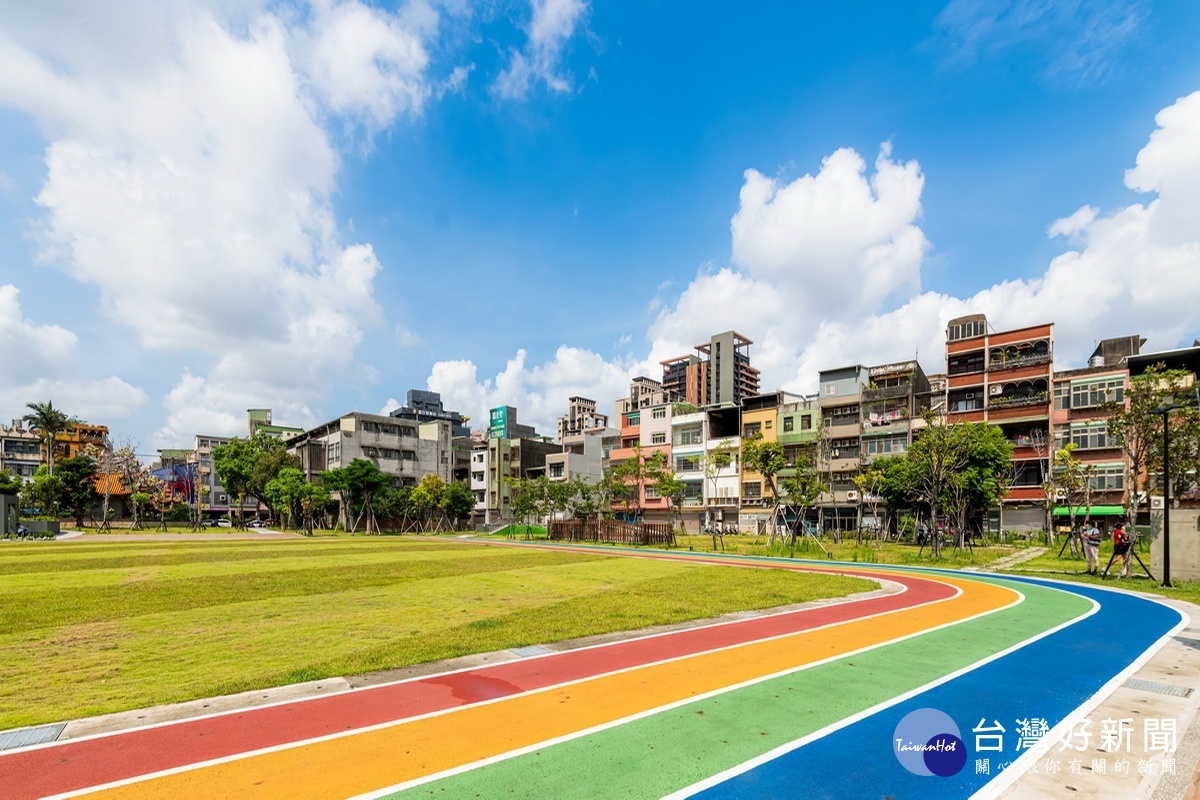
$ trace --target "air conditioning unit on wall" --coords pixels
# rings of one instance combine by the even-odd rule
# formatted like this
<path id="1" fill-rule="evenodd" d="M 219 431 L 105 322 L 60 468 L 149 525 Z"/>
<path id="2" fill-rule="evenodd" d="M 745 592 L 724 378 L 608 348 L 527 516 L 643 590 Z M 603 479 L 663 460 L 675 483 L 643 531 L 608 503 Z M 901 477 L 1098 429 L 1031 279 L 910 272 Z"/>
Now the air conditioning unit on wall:
<path id="1" fill-rule="evenodd" d="M 1003 386 L 999 384 L 989 386 L 989 394 L 993 396 L 997 396 L 1003 394 Z"/>
<path id="2" fill-rule="evenodd" d="M 848 500 L 854 501 L 858 499 L 858 491 L 848 491 L 846 495 Z"/>
<path id="3" fill-rule="evenodd" d="M 1150 506 L 1151 510 L 1163 510 L 1164 506 L 1164 498 L 1161 496 L 1150 496 Z"/>

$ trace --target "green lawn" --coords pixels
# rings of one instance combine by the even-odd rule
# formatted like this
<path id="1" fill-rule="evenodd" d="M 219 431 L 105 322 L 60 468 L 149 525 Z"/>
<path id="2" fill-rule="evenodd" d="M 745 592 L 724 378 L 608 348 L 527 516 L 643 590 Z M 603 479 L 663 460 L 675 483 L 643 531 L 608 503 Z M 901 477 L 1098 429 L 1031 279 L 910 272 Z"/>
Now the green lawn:
<path id="1" fill-rule="evenodd" d="M 1061 537 L 1056 545 L 1037 557 L 1014 566 L 1010 571 L 1037 576 L 1098 585 L 1112 586 L 1166 596 L 1193 603 L 1200 603 L 1200 583 L 1176 582 L 1170 589 L 1161 587 L 1162 574 L 1155 574 L 1155 580 L 1150 579 L 1135 560 L 1132 566 L 1130 579 L 1118 579 L 1122 566 L 1121 559 L 1114 560 L 1107 579 L 1086 574 L 1086 563 L 1082 555 L 1072 559 L 1069 546 L 1060 558 L 1058 554 L 1063 542 Z M 1112 555 L 1112 542 L 1106 539 L 1100 546 L 1100 572 L 1104 571 Z M 1137 546 L 1138 555 L 1146 566 L 1150 566 L 1149 546 L 1147 542 L 1141 540 Z"/>
<path id="2" fill-rule="evenodd" d="M 985 566 L 998 559 L 1019 551 L 1012 545 L 975 546 L 958 550 L 952 547 L 943 547 L 939 559 L 933 559 L 929 546 L 923 549 L 908 543 L 883 542 L 879 547 L 867 536 L 859 545 L 852 535 L 843 537 L 839 544 L 827 536 L 820 543 L 830 554 L 831 560 L 840 562 L 938 566 L 943 567 L 970 566 Z M 765 536 L 737 534 L 723 537 L 724 552 L 751 555 L 765 555 L 825 560 L 827 556 L 811 538 L 803 537 L 797 540 L 794 552 L 790 546 L 778 542 L 772 549 L 767 546 Z M 713 537 L 704 535 L 677 536 L 677 547 L 702 552 L 713 552 Z M 718 539 L 718 550 L 722 545 Z"/>
<path id="3" fill-rule="evenodd" d="M 72 542 L 0 542 L 0 729 L 186 700 L 337 675 L 348 675 L 468 654 L 781 605 L 869 590 L 875 585 L 858 579 L 621 558 L 594 552 L 552 552 L 481 546 L 425 537 L 348 537 L 263 541 L 107 541 L 90 537 Z"/>

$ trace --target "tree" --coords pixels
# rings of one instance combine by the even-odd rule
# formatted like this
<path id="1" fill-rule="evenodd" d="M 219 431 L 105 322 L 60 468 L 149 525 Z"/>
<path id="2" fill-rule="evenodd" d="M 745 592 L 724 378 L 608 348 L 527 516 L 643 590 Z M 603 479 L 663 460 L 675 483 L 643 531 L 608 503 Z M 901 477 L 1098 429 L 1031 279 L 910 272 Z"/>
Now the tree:
<path id="1" fill-rule="evenodd" d="M 660 496 L 668 500 L 672 517 L 671 523 L 673 530 L 678 524 L 680 510 L 687 486 L 686 482 L 680 479 L 673 470 L 663 469 L 656 480 L 656 488 Z"/>
<path id="2" fill-rule="evenodd" d="M 526 524 L 526 538 L 530 536 L 530 518 L 540 516 L 545 505 L 546 499 L 546 490 L 549 482 L 543 475 L 533 479 L 525 478 L 504 478 L 510 485 L 512 492 L 511 506 L 514 517 Z"/>
<path id="3" fill-rule="evenodd" d="M 288 453 L 282 440 L 259 431 L 249 441 L 255 454 L 246 490 L 248 494 L 264 504 L 274 513 L 266 488 L 268 483 L 279 476 L 280 472 L 286 468 L 300 469 L 301 462 L 298 456 Z"/>
<path id="4" fill-rule="evenodd" d="M 359 522 L 365 517 L 367 534 L 377 532 L 376 518 L 373 507 L 373 499 L 376 494 L 387 489 L 391 484 L 391 477 L 382 471 L 369 460 L 355 458 L 349 465 L 323 473 L 323 484 L 331 493 L 335 491 L 339 493 L 343 523 L 346 530 L 356 531 Z M 355 514 L 353 523 L 350 522 L 350 514 Z"/>
<path id="5" fill-rule="evenodd" d="M 24 482 L 20 478 L 20 477 L 6 470 L 0 470 L 0 494 L 14 495 L 18 494 Z"/>
<path id="6" fill-rule="evenodd" d="M 880 524 L 878 517 L 878 510 L 881 500 L 880 489 L 885 479 L 884 473 L 872 465 L 853 477 L 853 481 L 862 499 L 859 505 L 861 520 L 861 511 L 864 502 L 870 504 L 876 528 L 876 534 L 877 546 L 881 546 L 882 542 L 883 525 Z M 860 523 L 857 543 L 861 545 L 862 527 Z"/>
<path id="7" fill-rule="evenodd" d="M 1144 494 L 1146 476 L 1154 466 L 1161 466 L 1162 415 L 1153 412 L 1165 405 L 1167 398 L 1185 399 L 1184 381 L 1189 374 L 1183 370 L 1168 370 L 1161 364 L 1151 365 L 1143 374 L 1131 377 L 1129 388 L 1122 399 L 1112 398 L 1102 404 L 1101 409 L 1108 413 L 1107 436 L 1124 453 L 1126 465 L 1126 518 L 1132 523 L 1136 520 L 1138 507 Z"/>
<path id="8" fill-rule="evenodd" d="M 51 476 L 54 472 L 54 442 L 57 435 L 66 431 L 74 420 L 59 409 L 55 409 L 51 399 L 43 403 L 32 402 L 25 405 L 30 411 L 24 415 L 23 420 L 29 424 L 31 428 L 37 430 L 45 448 L 48 471 Z"/>
<path id="9" fill-rule="evenodd" d="M 309 483 L 300 469 L 293 467 L 283 467 L 277 476 L 268 482 L 264 490 L 271 500 L 273 508 L 285 510 L 287 517 L 287 525 L 294 528 L 297 521 L 301 521 L 307 532 L 311 535 L 312 529 L 312 512 L 328 501 L 329 493 L 322 488 Z"/>
<path id="10" fill-rule="evenodd" d="M 64 507 L 72 513 L 77 527 L 82 528 L 84 515 L 88 507 L 100 498 L 95 489 L 96 463 L 92 458 L 85 456 L 77 456 L 60 461 L 56 477 L 60 484 L 60 500 Z"/>
<path id="11" fill-rule="evenodd" d="M 765 440 L 762 434 L 759 430 L 743 442 L 742 451 L 742 465 L 744 470 L 755 472 L 761 475 L 768 491 L 771 511 L 770 516 L 770 528 L 768 534 L 768 545 L 773 544 L 777 533 L 777 517 L 779 513 L 779 494 L 776 477 L 787 466 L 782 442 Z"/>
<path id="12" fill-rule="evenodd" d="M 243 527 L 243 519 L 244 501 L 249 491 L 257 458 L 258 452 L 250 441 L 234 437 L 227 443 L 214 448 L 212 452 L 213 465 L 221 484 L 229 495 L 234 498 L 237 506 L 236 524 L 239 528 Z"/>
<path id="13" fill-rule="evenodd" d="M 946 486 L 945 494 L 941 501 L 947 512 L 953 515 L 956 533 L 955 546 L 961 549 L 964 545 L 967 528 L 981 513 L 994 506 L 1007 490 L 1012 448 L 999 427 L 982 423 L 960 423 L 955 425 L 962 437 L 966 455 L 965 462 L 951 477 Z"/>
<path id="14" fill-rule="evenodd" d="M 713 537 L 714 551 L 717 546 L 717 538 L 716 522 L 711 507 L 710 500 L 717 495 L 717 483 L 723 472 L 735 464 L 737 449 L 732 440 L 724 439 L 716 447 L 706 452 L 702 459 L 702 466 L 709 490 L 705 495 L 704 501 L 705 513 L 705 521 Z"/>
<path id="15" fill-rule="evenodd" d="M 428 531 L 431 520 L 435 526 L 440 522 L 440 518 L 444 517 L 445 499 L 447 488 L 445 481 L 439 476 L 433 473 L 425 473 L 419 485 L 412 489 L 409 495 L 409 504 L 422 523 L 423 529 Z"/>
<path id="16" fill-rule="evenodd" d="M 1090 505 L 1085 496 L 1090 495 L 1091 479 L 1089 465 L 1085 465 L 1073 455 L 1077 445 L 1073 443 L 1069 442 L 1054 453 L 1052 471 L 1054 475 L 1054 482 L 1057 486 L 1060 495 L 1067 508 L 1070 529 L 1068 534 L 1072 558 L 1080 555 L 1076 524 L 1077 508 Z"/>
<path id="17" fill-rule="evenodd" d="M 656 450 L 646 457 L 639 442 L 633 446 L 633 456 L 620 462 L 611 469 L 611 478 L 613 485 L 614 496 L 620 496 L 623 492 L 625 509 L 629 511 L 629 501 L 631 497 L 635 510 L 634 519 L 641 519 L 643 512 L 642 502 L 647 486 L 655 484 L 662 473 L 667 457 L 662 451 Z"/>
<path id="18" fill-rule="evenodd" d="M 791 474 L 783 477 L 779 483 L 782 503 L 795 510 L 795 522 L 790 531 L 790 543 L 793 553 L 799 529 L 804 523 L 807 512 L 818 500 L 822 494 L 828 490 L 828 486 L 821 482 L 819 471 L 810 458 L 800 457 L 796 462 Z M 818 543 L 824 552 L 824 547 Z"/>
<path id="19" fill-rule="evenodd" d="M 47 465 L 40 465 L 36 471 L 32 481 L 22 487 L 20 498 L 22 507 L 30 509 L 36 509 L 40 515 L 53 516 L 55 508 L 62 492 L 61 482 L 57 476 L 51 474 Z"/>
<path id="20" fill-rule="evenodd" d="M 459 521 L 470 516 L 475 506 L 475 498 L 469 487 L 461 481 L 454 481 L 447 485 L 443 503 L 443 508 L 447 516 L 454 524 L 457 530 Z"/>
<path id="21" fill-rule="evenodd" d="M 951 482 L 968 461 L 967 440 L 964 425 L 949 425 L 945 418 L 927 409 L 923 416 L 926 424 L 907 453 L 914 469 L 914 491 L 930 508 L 931 552 L 934 558 L 940 556 L 941 537 L 937 529 L 938 512 Z"/>

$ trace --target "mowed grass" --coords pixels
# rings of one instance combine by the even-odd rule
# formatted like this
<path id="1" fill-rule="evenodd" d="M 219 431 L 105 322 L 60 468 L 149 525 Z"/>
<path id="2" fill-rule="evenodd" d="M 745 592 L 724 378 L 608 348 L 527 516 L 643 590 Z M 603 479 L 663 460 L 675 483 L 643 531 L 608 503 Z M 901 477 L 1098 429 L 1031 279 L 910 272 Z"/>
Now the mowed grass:
<path id="1" fill-rule="evenodd" d="M 960 550 L 950 546 L 943 546 L 940 557 L 934 560 L 930 546 L 922 548 L 909 543 L 885 542 L 878 544 L 870 536 L 864 536 L 861 543 L 857 543 L 853 534 L 843 535 L 840 542 L 835 542 L 828 535 L 821 540 L 821 545 L 830 553 L 828 557 L 809 536 L 798 538 L 794 550 L 787 543 L 778 542 L 772 547 L 768 547 L 766 536 L 734 534 L 723 537 L 724 551 L 730 553 L 839 562 L 897 565 L 918 565 L 944 567 L 973 566 L 985 566 L 1000 558 L 1014 554 L 1018 549 L 1012 545 L 978 544 Z M 677 535 L 677 545 L 684 550 L 690 549 L 699 552 L 713 552 L 713 541 L 710 535 Z M 718 553 L 722 546 L 722 540 L 718 539 Z"/>
<path id="2" fill-rule="evenodd" d="M 856 578 L 636 559 L 598 552 L 560 552 L 486 546 L 432 538 L 376 537 L 269 541 L 3 543 L 0 552 L 0 729 L 138 708 L 339 675 L 348 675 L 482 652 L 869 591 L 875 584 Z"/>

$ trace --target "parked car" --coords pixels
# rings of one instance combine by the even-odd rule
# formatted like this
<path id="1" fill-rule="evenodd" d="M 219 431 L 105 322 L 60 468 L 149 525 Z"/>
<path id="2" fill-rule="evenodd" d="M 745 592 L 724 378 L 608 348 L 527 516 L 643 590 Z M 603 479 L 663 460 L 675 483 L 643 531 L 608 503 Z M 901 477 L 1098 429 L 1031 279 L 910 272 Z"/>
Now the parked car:
<path id="1" fill-rule="evenodd" d="M 266 527 L 265 521 L 261 519 L 256 518 L 248 521 L 245 525 L 249 528 L 262 528 Z"/>

